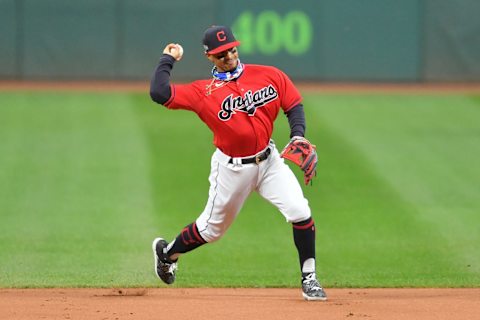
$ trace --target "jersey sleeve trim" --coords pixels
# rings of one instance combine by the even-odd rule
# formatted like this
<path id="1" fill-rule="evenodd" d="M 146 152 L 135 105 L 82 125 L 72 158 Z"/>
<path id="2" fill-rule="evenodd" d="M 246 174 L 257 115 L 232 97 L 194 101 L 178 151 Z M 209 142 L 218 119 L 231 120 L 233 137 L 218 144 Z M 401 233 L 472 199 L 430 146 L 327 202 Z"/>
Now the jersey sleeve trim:
<path id="1" fill-rule="evenodd" d="M 171 94 L 170 98 L 166 101 L 164 105 L 167 107 L 171 104 L 175 97 L 175 85 L 170 85 L 171 93 Z"/>
<path id="2" fill-rule="evenodd" d="M 296 106 L 302 102 L 302 98 L 300 97 L 296 100 L 295 101 L 295 102 L 289 106 L 285 108 L 284 107 L 284 111 L 285 113 L 292 109 L 292 108 Z"/>

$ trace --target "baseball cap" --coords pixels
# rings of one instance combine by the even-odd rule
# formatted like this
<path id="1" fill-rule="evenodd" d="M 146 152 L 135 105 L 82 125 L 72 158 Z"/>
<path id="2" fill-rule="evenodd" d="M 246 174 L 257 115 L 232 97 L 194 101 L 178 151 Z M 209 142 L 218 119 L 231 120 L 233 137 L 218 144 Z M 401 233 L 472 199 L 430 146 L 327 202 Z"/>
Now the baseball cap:
<path id="1" fill-rule="evenodd" d="M 216 54 L 223 51 L 227 50 L 240 45 L 240 42 L 236 40 L 230 28 L 225 26 L 211 26 L 206 30 L 204 34 L 203 41 L 204 48 L 206 53 L 211 54 Z"/>

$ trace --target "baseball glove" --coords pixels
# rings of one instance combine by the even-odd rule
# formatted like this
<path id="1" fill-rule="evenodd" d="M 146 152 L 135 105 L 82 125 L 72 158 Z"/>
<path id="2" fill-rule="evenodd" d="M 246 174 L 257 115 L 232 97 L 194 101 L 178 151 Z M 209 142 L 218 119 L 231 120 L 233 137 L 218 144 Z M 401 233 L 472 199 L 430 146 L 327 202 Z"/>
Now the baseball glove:
<path id="1" fill-rule="evenodd" d="M 316 174 L 316 168 L 318 160 L 316 150 L 316 146 L 312 144 L 306 139 L 302 137 L 293 137 L 283 150 L 280 155 L 281 157 L 289 160 L 299 166 L 304 173 L 304 181 L 307 186 Z"/>

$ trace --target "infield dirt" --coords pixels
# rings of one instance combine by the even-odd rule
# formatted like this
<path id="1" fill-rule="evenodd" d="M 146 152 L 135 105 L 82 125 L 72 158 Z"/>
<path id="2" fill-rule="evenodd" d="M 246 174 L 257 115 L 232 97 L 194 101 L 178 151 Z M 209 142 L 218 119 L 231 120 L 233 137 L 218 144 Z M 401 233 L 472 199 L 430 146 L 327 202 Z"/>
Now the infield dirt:
<path id="1" fill-rule="evenodd" d="M 480 311 L 480 288 L 466 289 L 328 289 L 329 298 L 328 302 L 306 302 L 301 296 L 300 289 L 252 289 L 178 288 L 133 289 L 0 289 L 0 319 L 119 319 L 202 319 L 215 320 L 260 319 L 264 320 L 299 319 L 375 319 L 390 320 L 419 319 L 432 320 L 479 319 Z"/>

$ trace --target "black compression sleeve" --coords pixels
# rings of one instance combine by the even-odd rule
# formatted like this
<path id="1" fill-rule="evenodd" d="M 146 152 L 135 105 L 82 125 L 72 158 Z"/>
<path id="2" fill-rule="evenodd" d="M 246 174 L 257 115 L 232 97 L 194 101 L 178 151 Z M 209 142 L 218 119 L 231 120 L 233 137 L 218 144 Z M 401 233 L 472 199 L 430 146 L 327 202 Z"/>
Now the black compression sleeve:
<path id="1" fill-rule="evenodd" d="M 160 59 L 159 63 L 151 80 L 150 87 L 150 96 L 152 100 L 160 104 L 163 104 L 168 101 L 171 96 L 170 81 L 170 73 L 173 67 L 175 60 L 173 57 L 167 54 L 163 54 L 163 55 Z"/>
<path id="2" fill-rule="evenodd" d="M 290 138 L 294 136 L 300 136 L 304 137 L 306 128 L 304 109 L 302 104 L 298 104 L 292 108 L 287 112 L 286 113 L 288 120 L 291 132 L 290 133 Z"/>

